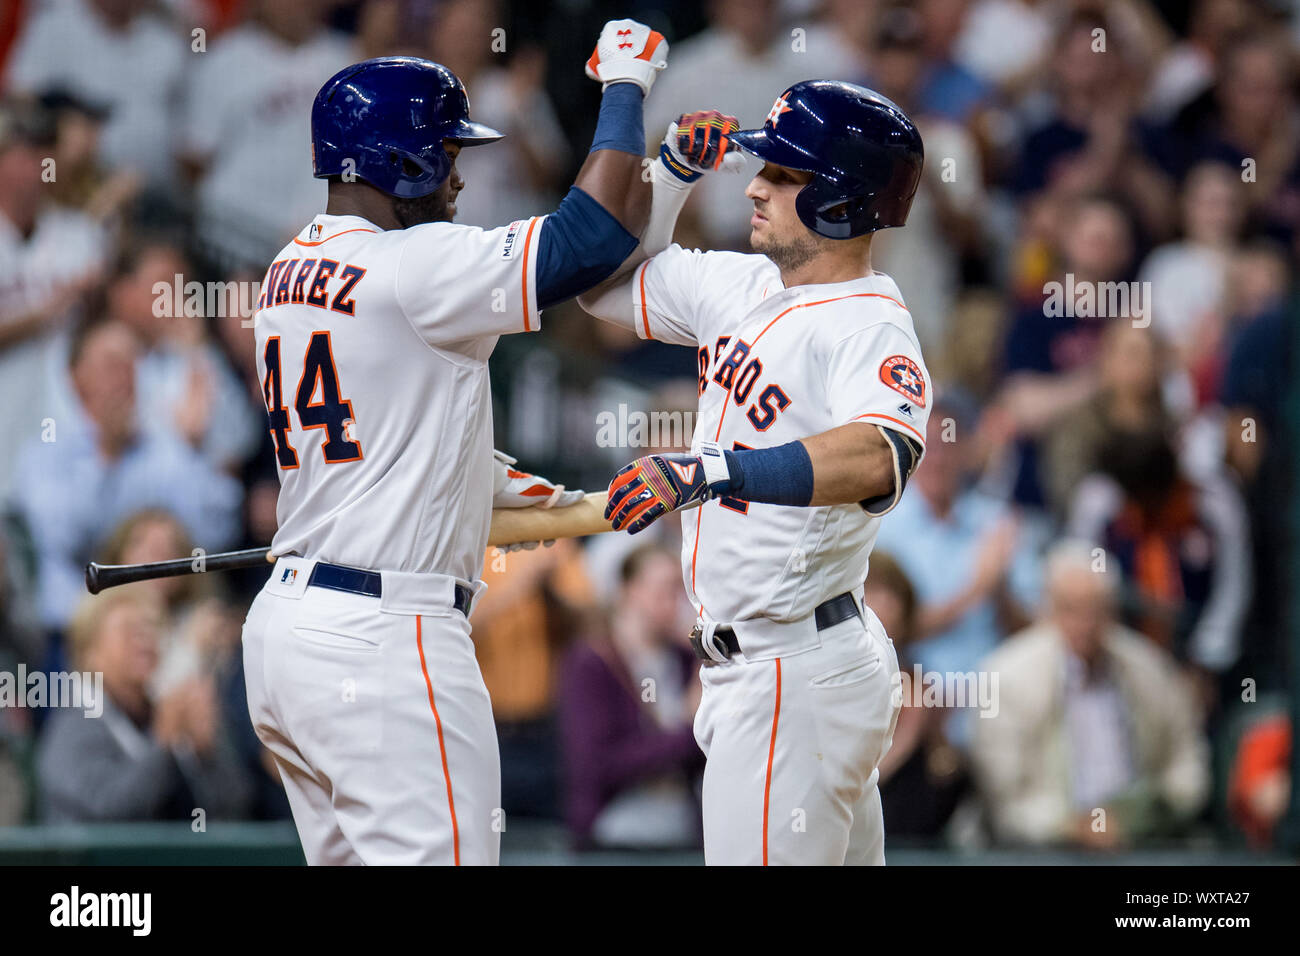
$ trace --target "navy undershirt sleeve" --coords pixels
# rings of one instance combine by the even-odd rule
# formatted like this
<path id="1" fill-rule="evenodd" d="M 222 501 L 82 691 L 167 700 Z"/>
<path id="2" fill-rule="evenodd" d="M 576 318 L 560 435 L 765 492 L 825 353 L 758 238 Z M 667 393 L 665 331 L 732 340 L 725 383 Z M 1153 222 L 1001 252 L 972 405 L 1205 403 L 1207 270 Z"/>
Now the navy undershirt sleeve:
<path id="1" fill-rule="evenodd" d="M 609 277 L 636 247 L 638 241 L 616 218 L 584 191 L 574 185 L 555 212 L 543 219 L 539 240 L 536 274 L 537 300 L 540 308 L 545 309 L 582 293 Z"/>

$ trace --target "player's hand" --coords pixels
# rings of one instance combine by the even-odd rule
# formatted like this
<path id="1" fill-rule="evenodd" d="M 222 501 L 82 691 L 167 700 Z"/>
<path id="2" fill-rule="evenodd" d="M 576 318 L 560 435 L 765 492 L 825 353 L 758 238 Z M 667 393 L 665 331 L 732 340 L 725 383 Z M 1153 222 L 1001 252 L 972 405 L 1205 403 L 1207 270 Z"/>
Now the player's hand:
<path id="1" fill-rule="evenodd" d="M 684 114 L 670 124 L 660 150 L 660 160 L 673 175 L 685 182 L 693 182 L 705 173 L 722 168 L 733 171 L 744 168 L 744 159 L 730 140 L 730 134 L 739 129 L 738 119 L 713 110 Z"/>
<path id="2" fill-rule="evenodd" d="M 604 516 L 616 530 L 636 534 L 668 512 L 698 505 L 724 491 L 729 482 L 726 461 L 717 445 L 709 442 L 710 447 L 701 449 L 701 455 L 681 454 L 658 454 L 640 457 L 617 472 L 610 484 Z"/>
<path id="3" fill-rule="evenodd" d="M 629 81 L 637 84 L 644 94 L 648 94 L 659 71 L 667 66 L 668 43 L 661 34 L 634 20 L 627 19 L 606 22 L 595 49 L 586 64 L 585 72 L 592 79 L 602 82 L 603 87 L 615 82 Z"/>
<path id="4" fill-rule="evenodd" d="M 537 507 L 546 509 L 571 506 L 584 498 L 584 492 L 580 490 L 567 491 L 564 485 L 554 483 L 545 478 L 514 469 L 515 459 L 499 451 L 494 451 L 494 485 L 493 508 L 516 508 Z"/>

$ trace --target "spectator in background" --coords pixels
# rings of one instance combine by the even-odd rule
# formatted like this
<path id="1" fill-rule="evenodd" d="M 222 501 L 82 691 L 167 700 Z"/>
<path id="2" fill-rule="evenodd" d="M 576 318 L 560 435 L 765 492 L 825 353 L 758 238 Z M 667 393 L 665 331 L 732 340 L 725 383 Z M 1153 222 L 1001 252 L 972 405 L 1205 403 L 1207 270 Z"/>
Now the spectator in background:
<path id="1" fill-rule="evenodd" d="M 105 166 L 100 155 L 100 143 L 108 109 L 66 91 L 56 89 L 44 92 L 39 101 L 40 107 L 49 113 L 56 125 L 57 135 L 52 155 L 57 173 L 54 181 L 42 184 L 53 194 L 55 203 L 61 207 L 81 212 L 116 235 L 123 212 L 128 210 L 143 186 L 142 175 L 129 168 L 111 169 Z"/>
<path id="2" fill-rule="evenodd" d="M 1227 805 L 1233 820 L 1244 832 L 1253 848 L 1266 848 L 1273 844 L 1275 832 L 1287 809 L 1291 791 L 1290 756 L 1293 737 L 1289 717 L 1284 713 L 1266 717 L 1248 728 L 1240 739 L 1228 786 Z"/>
<path id="3" fill-rule="evenodd" d="M 25 600 L 26 577 L 20 571 L 8 537 L 0 529 L 0 674 L 16 674 L 19 664 L 34 670 L 45 656 L 41 633 Z M 29 781 L 24 766 L 30 745 L 32 726 L 31 712 L 26 708 L 0 706 L 0 827 L 16 825 L 25 818 L 29 801 Z"/>
<path id="4" fill-rule="evenodd" d="M 32 591 L 33 568 L 27 541 L 17 533 L 18 529 L 0 525 L 0 671 L 10 670 L 20 662 L 34 669 L 44 658 L 44 641 L 35 608 Z"/>
<path id="5" fill-rule="evenodd" d="M 833 31 L 805 28 L 799 43 L 782 24 L 778 0 L 713 0 L 709 7 L 710 28 L 672 46 L 673 70 L 664 72 L 644 106 L 647 146 L 657 150 L 671 121 L 694 109 L 715 109 L 738 118 L 743 129 L 760 126 L 781 91 L 801 80 L 859 76 L 861 69 Z M 742 195 L 747 177 L 736 175 L 707 176 L 695 189 L 682 214 L 678 235 L 687 246 L 703 243 L 712 248 L 748 250 L 749 220 L 753 209 Z"/>
<path id="6" fill-rule="evenodd" d="M 1140 103 L 1139 50 L 1105 18 L 1091 11 L 1073 14 L 1056 36 L 1055 50 L 1044 88 L 1029 99 L 1024 111 L 1032 117 L 1041 114 L 1024 141 L 1011 186 L 1021 196 L 1049 189 L 1066 200 L 1105 189 L 1117 191 L 1134 210 L 1148 235 L 1162 236 L 1170 230 L 1173 194 L 1168 178 L 1145 153 L 1151 133 L 1135 119 Z M 1099 29 L 1106 41 L 1099 46 L 1096 34 Z"/>
<path id="7" fill-rule="evenodd" d="M 1180 110 L 1165 131 L 1159 154 L 1164 165 L 1174 176 L 1184 176 L 1194 165 L 1207 160 L 1218 161 L 1236 170 L 1247 184 L 1243 194 L 1254 219 L 1266 225 L 1273 236 L 1288 243 L 1300 222 L 1300 153 L 1300 116 L 1294 95 L 1292 53 L 1276 30 L 1252 31 L 1234 38 L 1221 55 L 1215 86 Z"/>
<path id="8" fill-rule="evenodd" d="M 206 670 L 204 663 L 215 653 L 210 636 L 211 605 L 221 603 L 212 597 L 213 580 L 207 575 L 201 574 L 139 581 L 138 588 L 149 593 L 160 613 L 159 667 L 155 675 L 154 692 L 165 690 Z M 183 527 L 169 512 L 160 508 L 148 508 L 127 517 L 113 531 L 97 559 L 106 564 L 126 564 L 145 563 L 190 557 L 192 547 Z"/>
<path id="9" fill-rule="evenodd" d="M 1061 844 L 1103 849 L 1132 846 L 1185 825 L 1202 807 L 1210 790 L 1208 753 L 1191 693 L 1167 652 L 1115 622 L 1117 568 L 1107 563 L 1105 572 L 1094 569 L 1091 549 L 1069 541 L 1054 549 L 1047 562 L 1047 606 L 1042 621 L 1009 638 L 980 665 L 999 677 L 997 716 L 976 720 L 972 758 L 975 777 L 997 839 L 1006 844 Z"/>
<path id="10" fill-rule="evenodd" d="M 1084 402 L 1063 414 L 1058 423 L 1043 439 L 1042 478 L 1044 494 L 1054 516 L 1064 521 L 1081 479 L 1103 467 L 1102 447 L 1113 433 L 1143 433 L 1148 427 L 1172 434 L 1178 424 L 1163 398 L 1162 385 L 1167 347 L 1152 329 L 1135 327 L 1132 323 L 1120 321 L 1108 324 L 1102 332 L 1097 369 L 1097 391 Z"/>
<path id="11" fill-rule="evenodd" d="M 1133 225 L 1124 206 L 1108 196 L 1089 196 L 1068 204 L 1054 225 L 1064 267 L 1052 277 L 1063 293 L 1049 315 L 1050 291 L 1045 286 L 1038 297 L 1020 308 L 1007 331 L 1003 360 L 1005 379 L 996 402 L 998 415 L 1016 437 L 1017 463 L 1013 494 L 1016 502 L 1036 508 L 1044 504 L 1039 465 L 1039 441 L 1059 420 L 1061 415 L 1087 399 L 1096 391 L 1096 363 L 1101 333 L 1108 322 L 1134 319 L 1134 314 L 1113 315 L 1095 292 L 1107 283 L 1128 279 L 1135 249 Z M 1088 315 L 1080 315 L 1063 290 L 1093 288 L 1095 305 Z"/>
<path id="12" fill-rule="evenodd" d="M 677 380 L 666 384 L 652 393 L 646 405 L 652 426 L 657 423 L 658 428 L 648 428 L 645 433 L 617 436 L 620 440 L 602 444 L 602 451 L 610 454 L 612 468 L 617 469 L 628 447 L 645 448 L 640 454 L 678 454 L 688 452 L 694 432 L 698 402 L 698 381 Z M 680 556 L 683 514 L 669 513 L 636 535 L 610 534 L 588 538 L 585 549 L 585 566 L 600 604 L 609 607 L 615 600 L 621 583 L 620 570 L 625 560 L 635 551 L 648 544 L 656 544 Z M 611 396 L 599 403 L 602 408 L 616 407 Z M 684 625 L 687 630 L 694 622 L 693 615 Z M 600 326 L 614 328 L 613 324 L 601 322 Z M 634 406 L 633 411 L 639 413 L 641 408 Z M 687 516 L 687 520 L 695 520 L 694 516 Z"/>
<path id="13" fill-rule="evenodd" d="M 108 239 L 101 228 L 86 215 L 53 203 L 49 186 L 42 181 L 45 159 L 57 144 L 57 132 L 50 113 L 28 104 L 0 104 L 0 406 L 6 410 L 0 421 L 0 446 L 12 450 L 0 458 L 0 499 L 11 490 L 15 449 L 40 436 L 47 420 L 62 418 L 65 397 L 51 384 L 59 379 L 59 331 L 99 280 Z"/>
<path id="14" fill-rule="evenodd" d="M 805 4 L 786 4 L 785 8 L 802 6 L 805 13 L 809 8 L 822 11 L 822 21 L 812 25 L 813 34 L 825 36 L 837 47 L 836 60 L 851 68 L 856 67 L 857 72 L 841 75 L 826 74 L 824 78 L 841 79 L 853 82 L 856 75 L 864 72 L 869 64 L 877 30 L 877 20 L 886 4 L 876 0 L 826 0 Z"/>
<path id="15" fill-rule="evenodd" d="M 1008 92 L 1013 91 L 1033 75 L 1050 50 L 1052 34 L 1051 9 L 1053 5 L 1045 0 L 974 0 L 955 44 L 956 59 L 961 65 L 986 82 Z"/>
<path id="16" fill-rule="evenodd" d="M 931 162 L 925 163 L 906 229 L 883 230 L 872 239 L 872 268 L 891 276 L 904 292 L 925 355 L 938 356 L 950 342 L 949 325 L 961 284 L 963 253 L 979 249 L 979 215 L 984 201 L 982 164 L 977 144 L 963 126 L 939 114 L 928 112 L 924 98 L 931 73 L 924 55 L 925 38 L 921 17 L 910 8 L 896 7 L 881 16 L 868 85 L 901 106 L 921 131 Z"/>
<path id="17" fill-rule="evenodd" d="M 560 724 L 566 774 L 566 817 L 571 834 L 579 846 L 654 847 L 700 845 L 700 812 L 694 784 L 704 761 L 691 729 L 700 693 L 696 660 L 683 639 L 680 609 L 684 601 L 677 555 L 653 545 L 635 552 L 622 563 L 622 587 L 611 611 L 608 632 L 573 647 L 563 660 L 560 682 Z"/>
<path id="18" fill-rule="evenodd" d="M 1225 410 L 1223 425 L 1224 450 L 1228 466 L 1241 483 L 1249 512 L 1254 559 L 1255 581 L 1246 631 L 1252 636 L 1244 649 L 1243 672 L 1257 676 L 1262 686 L 1273 687 L 1284 680 L 1287 657 L 1284 638 L 1288 607 L 1294 607 L 1294 596 L 1290 591 L 1288 562 L 1294 560 L 1295 543 L 1279 503 L 1292 503 L 1297 453 L 1286 418 L 1286 403 L 1296 380 L 1294 333 L 1296 302 L 1269 301 L 1270 295 L 1257 304 L 1234 336 L 1225 370 L 1220 398 Z M 1261 248 L 1247 254 L 1257 262 L 1250 271 L 1265 274 L 1278 271 L 1279 256 Z"/>
<path id="19" fill-rule="evenodd" d="M 511 552 L 489 547 L 481 574 L 488 587 L 475 602 L 472 623 L 476 656 L 491 699 L 502 760 L 502 806 L 508 814 L 547 818 L 560 817 L 557 774 L 558 744 L 555 720 L 557 665 L 563 648 L 578 629 L 581 614 L 592 605 L 590 586 L 583 571 L 580 549 L 573 539 L 561 539 L 551 546 Z"/>
<path id="20" fill-rule="evenodd" d="M 197 238 L 205 254 L 222 272 L 241 267 L 261 269 L 299 228 L 325 207 L 326 183 L 311 177 L 310 114 L 315 95 L 326 80 L 357 58 L 351 41 L 326 28 L 327 0 L 250 0 L 248 21 L 223 34 L 188 72 L 182 112 L 180 156 L 188 174 L 196 184 Z"/>
<path id="21" fill-rule="evenodd" d="M 100 145 L 102 159 L 108 168 L 133 170 L 155 187 L 166 190 L 175 187 L 174 150 L 175 97 L 189 56 L 189 37 L 161 15 L 157 5 L 149 0 L 64 0 L 36 5 L 17 40 L 9 65 L 8 87 L 11 92 L 33 95 L 58 87 L 110 110 Z"/>
<path id="22" fill-rule="evenodd" d="M 1187 35 L 1176 43 L 1152 68 L 1152 74 L 1145 98 L 1144 112 L 1156 121 L 1165 122 L 1212 86 L 1224 50 L 1230 41 L 1248 27 L 1255 14 L 1251 0 L 1194 0 L 1187 26 Z"/>
<path id="23" fill-rule="evenodd" d="M 1097 471 L 1079 482 L 1070 508 L 1068 530 L 1071 537 L 1103 546 L 1117 559 L 1129 589 L 1122 594 L 1125 619 L 1164 649 L 1190 662 L 1208 680 L 1204 690 L 1209 705 L 1217 696 L 1213 682 L 1236 661 L 1241 651 L 1242 626 L 1251 590 L 1250 540 L 1246 514 L 1236 487 L 1222 476 L 1190 478 L 1180 467 L 1170 434 L 1158 418 L 1107 428 L 1097 447 Z"/>
<path id="24" fill-rule="evenodd" d="M 216 689 L 209 681 L 191 680 L 154 702 L 147 692 L 158 662 L 159 614 L 157 607 L 137 590 L 120 589 L 87 600 L 78 611 L 71 633 L 77 670 L 103 674 L 103 714 L 93 719 L 80 709 L 59 708 L 49 719 L 39 744 L 37 763 L 43 820 L 50 822 L 126 821 L 189 818 L 200 807 L 210 819 L 237 817 L 244 811 L 250 785 L 223 735 Z"/>
<path id="25" fill-rule="evenodd" d="M 232 585 L 229 575 L 191 575 L 145 581 L 131 586 L 151 600 L 160 613 L 159 662 L 149 686 L 150 696 L 157 701 L 194 682 L 211 683 L 218 697 L 222 733 L 247 773 L 253 788 L 251 812 L 256 819 L 288 819 L 289 808 L 272 759 L 258 739 L 248 717 L 241 648 L 242 607 L 215 593 L 219 585 Z M 188 556 L 192 548 L 183 528 L 169 513 L 160 509 L 146 509 L 128 518 L 114 532 L 100 556 L 102 563 L 144 563 Z"/>
<path id="26" fill-rule="evenodd" d="M 1154 330 L 1175 350 L 1179 361 L 1199 382 L 1217 383 L 1225 330 L 1224 319 L 1230 304 L 1226 301 L 1228 276 L 1247 206 L 1246 188 L 1237 171 L 1218 162 L 1207 162 L 1191 169 L 1180 194 L 1185 238 L 1157 247 L 1143 263 L 1138 281 L 1150 283 L 1151 318 Z"/>
<path id="27" fill-rule="evenodd" d="M 469 152 L 457 163 L 471 186 L 457 196 L 457 222 L 491 228 L 554 209 L 560 198 L 563 176 L 570 162 L 569 147 L 543 83 L 546 69 L 546 53 L 534 46 L 513 46 L 509 63 L 501 66 L 502 56 L 492 50 L 492 30 L 506 21 L 498 0 L 448 0 L 437 5 L 429 32 L 429 57 L 453 70 L 471 92 L 476 116 L 481 116 L 508 137 L 509 149 Z"/>
<path id="28" fill-rule="evenodd" d="M 209 337 L 204 315 L 175 314 L 178 295 L 183 304 L 187 298 L 186 283 L 193 281 L 194 271 L 177 245 L 160 238 L 144 238 L 123 248 L 107 285 L 107 315 L 134 329 L 142 350 L 136 364 L 138 405 L 155 411 L 141 419 L 141 429 L 184 442 L 202 454 L 215 469 L 233 473 L 258 448 L 265 431 L 264 405 L 251 403 L 247 388 L 232 370 L 219 347 Z M 256 296 L 226 296 L 219 310 L 238 312 L 231 304 Z"/>
<path id="29" fill-rule="evenodd" d="M 918 612 L 916 593 L 909 578 L 890 553 L 876 549 L 872 551 L 863 602 L 875 613 L 898 650 L 903 698 L 893 737 L 893 743 L 879 764 L 881 798 L 891 837 L 938 837 L 970 785 L 963 755 L 947 739 L 943 729 L 948 713 L 942 706 L 924 706 L 909 648 L 916 632 Z"/>
<path id="30" fill-rule="evenodd" d="M 955 46 L 964 26 L 971 4 L 970 0 L 922 0 L 917 6 L 920 16 L 924 55 L 927 62 L 924 77 L 921 82 L 920 105 L 925 113 L 963 124 L 975 122 L 995 91 L 990 84 L 956 59 Z"/>
<path id="31" fill-rule="evenodd" d="M 970 673 L 1006 634 L 1027 622 L 1026 609 L 1036 604 L 1034 548 L 1009 506 L 971 487 L 978 455 L 978 414 L 962 400 L 940 397 L 932 409 L 928 424 L 925 460 L 910 482 L 910 489 L 880 527 L 875 546 L 892 554 L 915 586 L 918 609 L 908 646 L 908 657 L 926 670 L 944 673 Z"/>
<path id="32" fill-rule="evenodd" d="M 236 534 L 240 492 L 237 482 L 216 472 L 194 449 L 170 436 L 139 429 L 135 391 L 136 338 L 123 323 L 98 316 L 79 325 L 69 343 L 68 367 L 77 404 L 76 418 L 56 421 L 49 442 L 33 437 L 19 453 L 14 482 L 14 505 L 31 534 L 38 561 L 38 603 L 43 625 L 55 631 L 63 627 L 84 593 L 83 567 L 121 520 L 144 507 L 163 506 L 178 517 L 193 540 L 210 552 L 226 546 Z"/>

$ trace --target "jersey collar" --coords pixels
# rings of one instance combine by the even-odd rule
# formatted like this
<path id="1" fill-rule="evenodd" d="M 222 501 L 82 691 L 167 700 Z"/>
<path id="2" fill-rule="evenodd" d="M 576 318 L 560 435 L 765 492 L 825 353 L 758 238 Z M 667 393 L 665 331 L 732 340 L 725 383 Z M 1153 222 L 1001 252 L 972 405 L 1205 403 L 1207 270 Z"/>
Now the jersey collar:
<path id="1" fill-rule="evenodd" d="M 884 292 L 895 298 L 897 292 L 890 290 L 893 284 L 885 274 L 874 271 L 868 275 L 836 283 L 815 283 L 798 285 L 787 288 L 783 286 L 778 270 L 766 290 L 765 301 L 812 300 L 832 299 L 863 292 Z"/>
<path id="2" fill-rule="evenodd" d="M 296 245 L 311 246 L 318 245 L 346 232 L 354 232 L 361 231 L 378 233 L 383 231 L 376 225 L 360 216 L 350 215 L 331 215 L 322 213 L 316 216 L 298 235 L 295 240 Z"/>

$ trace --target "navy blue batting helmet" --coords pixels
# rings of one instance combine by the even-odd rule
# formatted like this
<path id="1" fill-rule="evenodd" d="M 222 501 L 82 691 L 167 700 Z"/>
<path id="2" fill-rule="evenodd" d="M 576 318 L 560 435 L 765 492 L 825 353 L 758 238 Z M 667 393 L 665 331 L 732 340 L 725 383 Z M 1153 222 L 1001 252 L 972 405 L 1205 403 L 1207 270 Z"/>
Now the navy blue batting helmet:
<path id="1" fill-rule="evenodd" d="M 451 161 L 442 144 L 449 139 L 468 147 L 502 139 L 499 132 L 469 119 L 469 103 L 464 85 L 447 67 L 416 57 L 395 56 L 370 59 L 345 68 L 324 84 L 314 100 L 311 119 L 314 175 L 319 179 L 353 172 L 358 178 L 391 195 L 402 199 L 420 198 L 437 190 L 450 174 Z"/>
<path id="2" fill-rule="evenodd" d="M 809 229 L 828 238 L 847 239 L 885 228 L 904 225 L 919 183 L 923 160 L 922 140 L 914 125 L 897 105 L 874 91 L 842 81 L 815 80 L 796 83 L 778 98 L 761 129 L 736 132 L 730 137 L 739 147 L 772 164 L 813 173 L 813 180 L 796 196 L 796 213 Z"/>

